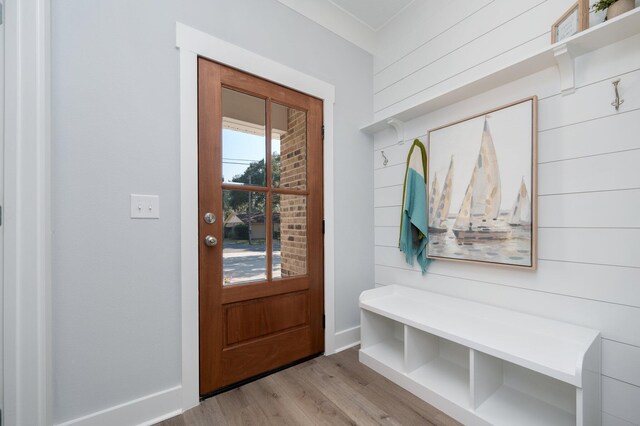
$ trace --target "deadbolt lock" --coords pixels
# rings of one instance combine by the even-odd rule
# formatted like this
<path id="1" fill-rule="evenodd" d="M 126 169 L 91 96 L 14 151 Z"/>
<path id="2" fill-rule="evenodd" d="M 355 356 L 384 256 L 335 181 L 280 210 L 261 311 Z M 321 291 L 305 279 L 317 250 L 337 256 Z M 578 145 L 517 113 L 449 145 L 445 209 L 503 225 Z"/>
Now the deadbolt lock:
<path id="1" fill-rule="evenodd" d="M 204 219 L 207 224 L 211 224 L 215 223 L 216 219 L 216 217 L 214 213 L 208 212 L 204 215 Z"/>

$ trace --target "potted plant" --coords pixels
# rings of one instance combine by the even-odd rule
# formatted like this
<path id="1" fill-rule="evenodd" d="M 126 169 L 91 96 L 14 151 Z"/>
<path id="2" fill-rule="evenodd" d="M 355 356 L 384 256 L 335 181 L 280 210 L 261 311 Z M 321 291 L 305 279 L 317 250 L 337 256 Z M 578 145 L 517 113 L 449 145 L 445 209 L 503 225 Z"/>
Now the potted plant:
<path id="1" fill-rule="evenodd" d="M 635 7 L 635 0 L 599 0 L 592 6 L 593 12 L 598 12 L 606 10 L 607 14 L 606 19 L 608 20 L 627 12 L 631 10 Z"/>

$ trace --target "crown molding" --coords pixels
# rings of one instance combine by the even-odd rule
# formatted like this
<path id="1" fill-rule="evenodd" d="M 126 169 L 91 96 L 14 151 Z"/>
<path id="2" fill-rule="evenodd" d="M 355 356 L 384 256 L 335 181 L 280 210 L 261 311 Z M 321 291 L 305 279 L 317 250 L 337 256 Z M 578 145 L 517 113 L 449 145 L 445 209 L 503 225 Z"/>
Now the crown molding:
<path id="1" fill-rule="evenodd" d="M 357 46 L 371 54 L 375 54 L 377 37 L 375 31 L 370 27 L 341 8 L 329 1 L 307 0 L 278 0 L 279 2 L 293 10 Z"/>

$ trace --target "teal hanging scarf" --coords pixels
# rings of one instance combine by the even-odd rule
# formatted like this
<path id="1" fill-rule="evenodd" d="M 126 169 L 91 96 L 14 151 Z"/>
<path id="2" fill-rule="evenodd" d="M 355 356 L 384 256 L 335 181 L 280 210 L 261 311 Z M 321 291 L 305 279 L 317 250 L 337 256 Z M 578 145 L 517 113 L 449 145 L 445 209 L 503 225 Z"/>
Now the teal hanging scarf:
<path id="1" fill-rule="evenodd" d="M 412 266 L 415 257 L 424 274 L 431 260 L 426 257 L 426 248 L 428 233 L 427 210 L 427 187 L 426 183 L 427 173 L 427 160 L 425 146 L 416 138 L 409 152 L 407 160 L 407 166 L 404 183 L 402 210 L 400 229 L 399 247 L 400 251 L 405 253 L 405 261 Z"/>

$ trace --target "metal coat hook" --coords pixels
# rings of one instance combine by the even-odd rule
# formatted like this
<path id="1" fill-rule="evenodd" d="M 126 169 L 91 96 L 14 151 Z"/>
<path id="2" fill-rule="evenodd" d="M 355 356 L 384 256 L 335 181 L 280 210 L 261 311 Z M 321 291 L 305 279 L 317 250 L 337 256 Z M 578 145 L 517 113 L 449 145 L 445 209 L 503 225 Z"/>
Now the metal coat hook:
<path id="1" fill-rule="evenodd" d="M 618 79 L 612 82 L 612 83 L 614 87 L 615 94 L 615 98 L 611 105 L 616 108 L 614 109 L 619 112 L 619 107 L 624 103 L 624 99 L 621 99 L 619 93 L 618 86 L 621 80 L 619 79 Z"/>
<path id="2" fill-rule="evenodd" d="M 388 162 L 388 158 L 385 156 L 384 151 L 381 151 L 382 157 L 384 158 L 383 165 L 383 166 L 387 166 Z"/>

